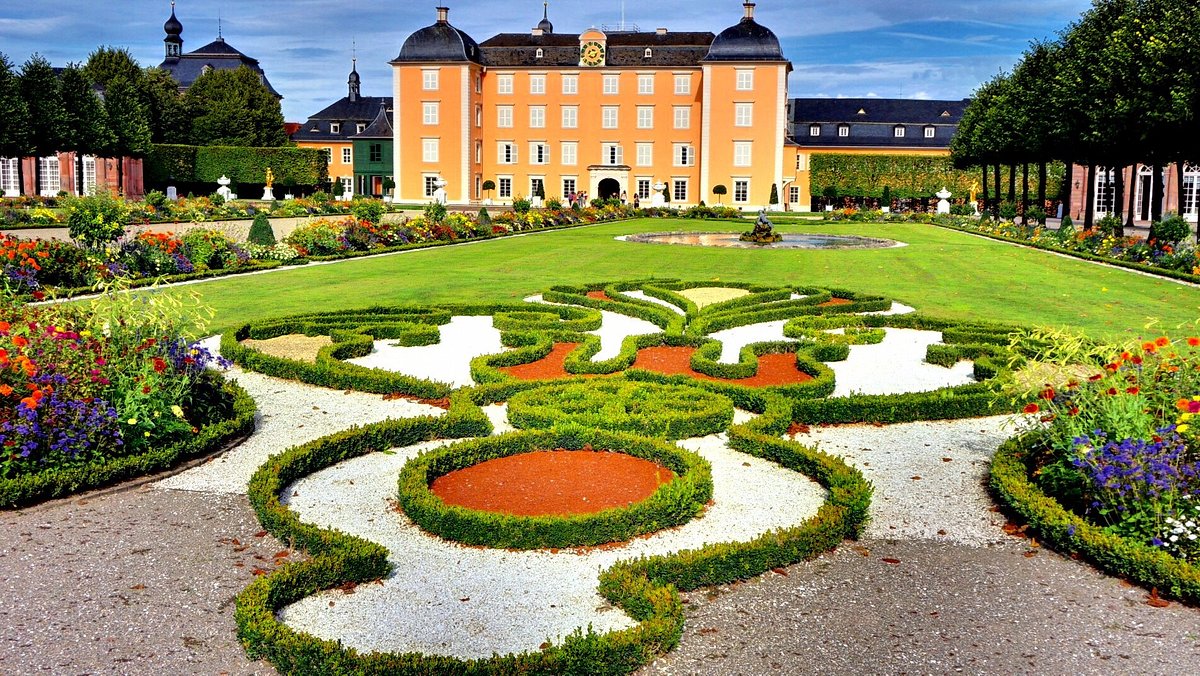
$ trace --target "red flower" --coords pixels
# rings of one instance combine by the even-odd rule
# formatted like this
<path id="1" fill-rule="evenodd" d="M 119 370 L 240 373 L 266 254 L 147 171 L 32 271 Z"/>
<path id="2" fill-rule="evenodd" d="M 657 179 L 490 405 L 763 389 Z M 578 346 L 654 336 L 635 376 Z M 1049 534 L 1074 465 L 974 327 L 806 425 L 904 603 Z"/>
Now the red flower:
<path id="1" fill-rule="evenodd" d="M 1141 365 L 1143 362 L 1143 360 L 1141 356 L 1134 356 L 1131 360 L 1133 364 L 1137 365 Z"/>
<path id="2" fill-rule="evenodd" d="M 1037 403 L 1030 403 L 1025 406 L 1023 410 L 1025 414 L 1031 414 L 1036 413 L 1041 409 Z"/>
<path id="3" fill-rule="evenodd" d="M 1115 388 L 1110 388 L 1107 390 L 1107 394 L 1112 395 L 1116 395 L 1119 391 Z"/>
<path id="4" fill-rule="evenodd" d="M 0 396 L 9 396 L 13 392 L 13 388 L 6 384 L 2 384 L 4 385 L 0 385 Z"/>
<path id="5" fill-rule="evenodd" d="M 1200 346 L 1200 338 L 1196 337 L 1188 337 L 1187 340 L 1188 345 L 1194 347 Z"/>
<path id="6" fill-rule="evenodd" d="M 1142 349 L 1147 352 L 1152 353 L 1156 351 L 1157 347 L 1154 342 L 1147 342 L 1142 344 Z"/>
<path id="7" fill-rule="evenodd" d="M 32 293 L 32 297 L 33 297 L 35 301 L 42 301 L 45 297 L 45 293 L 39 290 Z"/>
<path id="8" fill-rule="evenodd" d="M 1051 400 L 1055 397 L 1055 392 L 1053 388 L 1048 387 L 1039 394 L 1039 398 L 1046 400 Z"/>
<path id="9" fill-rule="evenodd" d="M 13 344 L 17 347 L 24 347 L 28 345 L 28 341 L 25 337 L 21 336 L 14 336 L 12 339 Z"/>
<path id="10" fill-rule="evenodd" d="M 1089 377 L 1089 381 L 1096 381 L 1101 379 L 1105 376 L 1102 374 L 1096 374 L 1094 375 Z"/>
<path id="11" fill-rule="evenodd" d="M 153 357 L 153 367 L 155 371 L 160 373 L 164 371 L 167 367 L 166 361 L 159 357 Z"/>
<path id="12" fill-rule="evenodd" d="M 9 322 L 5 321 L 0 321 L 0 333 L 6 334 L 10 331 L 10 326 Z"/>
<path id="13" fill-rule="evenodd" d="M 1139 393 L 1139 388 L 1135 386 L 1126 389 L 1126 393 L 1133 395 L 1135 395 Z"/>
<path id="14" fill-rule="evenodd" d="M 1160 347 L 1164 347 L 1170 344 L 1170 339 L 1164 336 L 1156 339 L 1155 344 Z"/>
<path id="15" fill-rule="evenodd" d="M 1187 412 L 1195 414 L 1200 412 L 1200 401 L 1191 401 L 1187 402 Z"/>

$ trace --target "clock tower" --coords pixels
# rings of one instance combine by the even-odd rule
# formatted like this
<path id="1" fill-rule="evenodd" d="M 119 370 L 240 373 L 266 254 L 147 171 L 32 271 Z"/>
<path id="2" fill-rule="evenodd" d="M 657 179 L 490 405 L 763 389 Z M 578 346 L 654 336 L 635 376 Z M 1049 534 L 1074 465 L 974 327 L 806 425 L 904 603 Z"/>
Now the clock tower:
<path id="1" fill-rule="evenodd" d="M 601 67 L 606 65 L 607 51 L 607 37 L 602 31 L 593 28 L 583 32 L 580 36 L 580 54 L 579 65 L 583 67 Z"/>

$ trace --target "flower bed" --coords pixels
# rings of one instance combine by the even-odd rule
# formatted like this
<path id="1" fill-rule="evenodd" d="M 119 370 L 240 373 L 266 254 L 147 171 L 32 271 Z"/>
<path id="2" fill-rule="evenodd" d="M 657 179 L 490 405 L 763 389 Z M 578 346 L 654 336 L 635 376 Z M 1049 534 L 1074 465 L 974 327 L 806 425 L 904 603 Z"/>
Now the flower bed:
<path id="1" fill-rule="evenodd" d="M 1008 445 L 994 460 L 992 485 L 998 495 L 1042 532 L 1044 537 L 1067 550 L 1078 550 L 1104 568 L 1188 601 L 1200 602 L 1200 576 L 1187 564 L 1200 557 L 1200 438 L 1190 422 L 1200 408 L 1200 337 L 1174 343 L 1165 336 L 1122 350 L 1048 334 L 1034 335 L 1014 346 L 1049 364 L 1090 366 L 1088 377 L 1063 376 L 1064 382 L 1045 383 L 1032 393 L 1024 412 L 1040 417 L 1041 424 Z"/>

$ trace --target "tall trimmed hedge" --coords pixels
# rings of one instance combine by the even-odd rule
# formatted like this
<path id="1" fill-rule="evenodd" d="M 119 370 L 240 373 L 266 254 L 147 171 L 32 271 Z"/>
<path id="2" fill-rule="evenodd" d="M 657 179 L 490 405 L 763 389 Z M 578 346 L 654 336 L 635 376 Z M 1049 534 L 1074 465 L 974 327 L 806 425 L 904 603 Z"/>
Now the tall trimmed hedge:
<path id="1" fill-rule="evenodd" d="M 884 187 L 889 187 L 892 199 L 930 198 L 944 186 L 952 192 L 956 198 L 968 198 L 972 183 L 978 183 L 980 179 L 979 171 L 955 169 L 950 155 L 936 156 L 885 154 L 814 154 L 811 158 L 810 184 L 814 194 L 827 194 L 832 187 L 839 196 L 882 198 Z M 1061 163 L 1055 163 L 1048 172 L 1047 195 L 1057 195 L 1064 171 Z M 1031 194 L 1036 194 L 1036 177 L 1031 175 Z"/>
<path id="2" fill-rule="evenodd" d="M 277 184 L 313 186 L 328 183 L 327 165 L 323 151 L 290 147 L 268 148 L 171 145 L 157 144 L 152 146 L 145 160 L 145 179 L 148 184 L 163 184 L 168 182 L 193 183 L 215 183 L 223 174 L 237 183 L 262 184 L 266 182 L 266 169 L 271 168 Z"/>

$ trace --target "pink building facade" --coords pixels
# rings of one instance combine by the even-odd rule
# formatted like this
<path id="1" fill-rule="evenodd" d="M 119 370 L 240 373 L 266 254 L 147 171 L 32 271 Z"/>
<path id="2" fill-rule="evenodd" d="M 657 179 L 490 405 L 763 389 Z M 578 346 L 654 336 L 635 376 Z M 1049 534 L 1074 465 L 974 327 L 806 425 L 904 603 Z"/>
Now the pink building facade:
<path id="1" fill-rule="evenodd" d="M 1122 219 L 1128 219 L 1131 209 L 1133 224 L 1148 225 L 1151 221 L 1154 202 L 1161 199 L 1163 205 L 1162 213 L 1181 213 L 1189 222 L 1196 223 L 1200 206 L 1200 166 L 1184 165 L 1183 193 L 1179 190 L 1178 165 L 1172 164 L 1163 168 L 1164 173 L 1161 193 L 1155 190 L 1152 166 L 1136 165 L 1117 170 L 1097 168 L 1093 177 L 1094 188 L 1093 197 L 1095 218 L 1099 219 L 1120 208 Z M 1070 216 L 1077 223 L 1083 220 L 1088 198 L 1088 167 L 1076 165 L 1073 170 Z M 1116 193 L 1118 171 L 1122 172 L 1124 197 L 1118 201 Z"/>
<path id="2" fill-rule="evenodd" d="M 70 195 L 91 194 L 98 189 L 121 190 L 124 195 L 132 199 L 139 199 L 144 196 L 143 160 L 139 158 L 102 158 L 84 155 L 80 163 L 75 152 L 64 152 L 44 157 L 0 158 L 0 196 L 8 197 L 27 196 L 54 196 L 63 191 Z M 18 173 L 18 161 L 22 167 Z"/>

